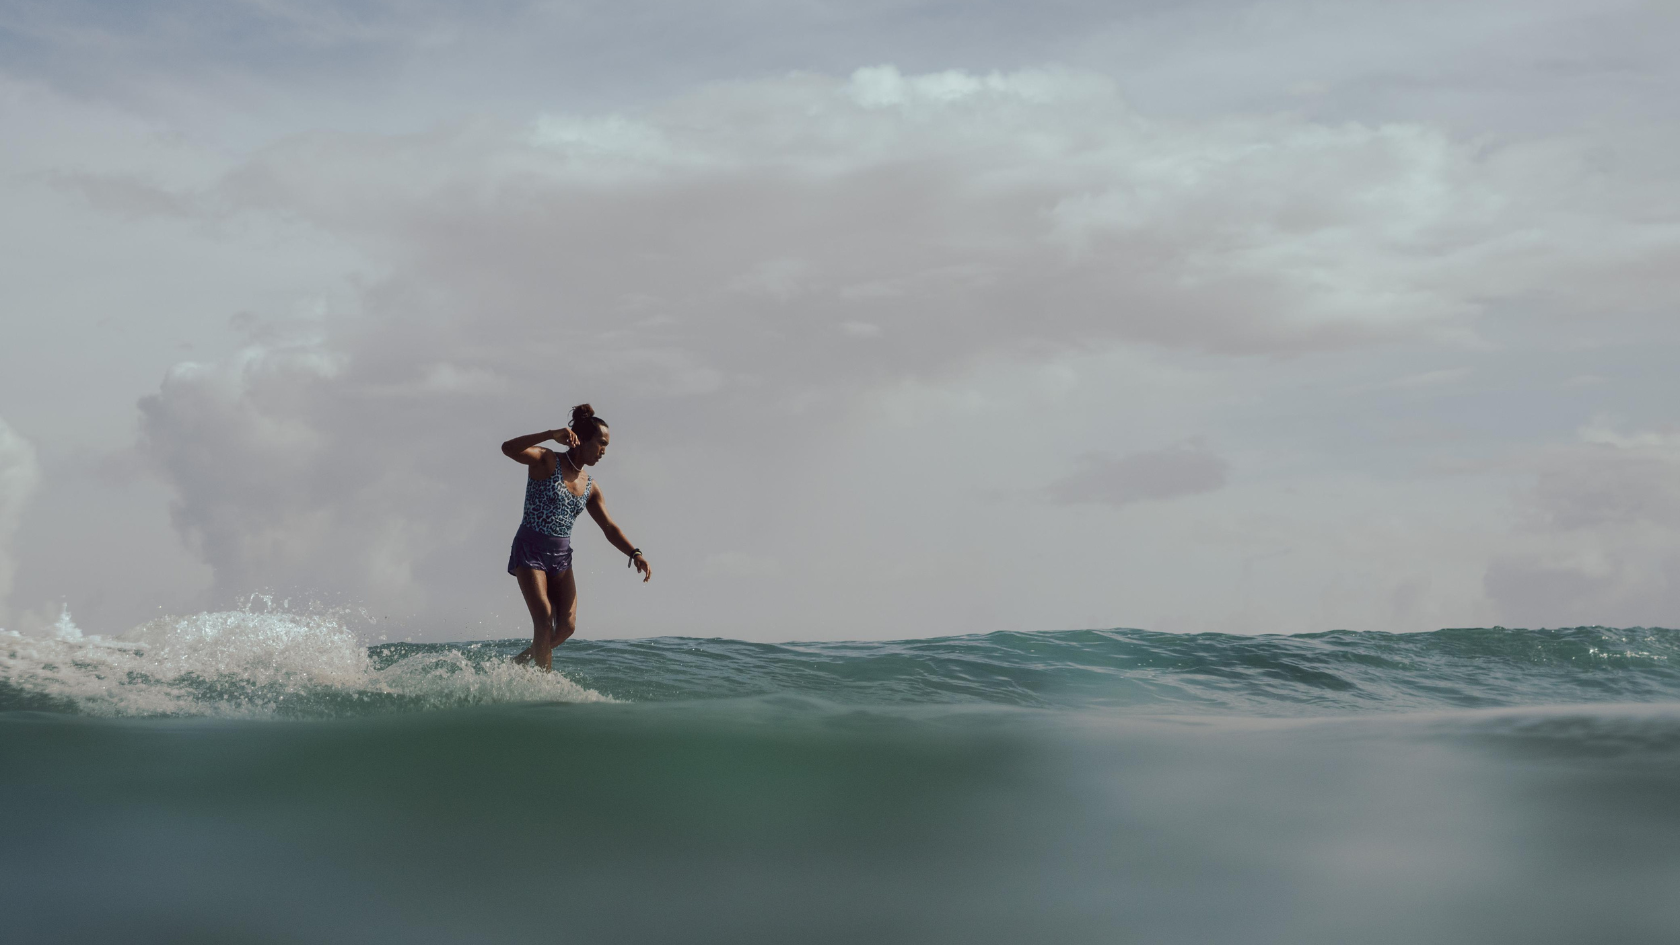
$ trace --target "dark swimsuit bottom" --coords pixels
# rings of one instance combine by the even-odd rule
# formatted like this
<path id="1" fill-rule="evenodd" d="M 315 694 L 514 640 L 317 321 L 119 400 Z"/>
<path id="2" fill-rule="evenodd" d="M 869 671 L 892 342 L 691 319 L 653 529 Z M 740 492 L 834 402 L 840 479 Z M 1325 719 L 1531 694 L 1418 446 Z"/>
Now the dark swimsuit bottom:
<path id="1" fill-rule="evenodd" d="M 507 571 L 513 575 L 519 567 L 543 571 L 557 577 L 572 567 L 572 551 L 569 537 L 547 535 L 522 525 L 514 536 Z"/>

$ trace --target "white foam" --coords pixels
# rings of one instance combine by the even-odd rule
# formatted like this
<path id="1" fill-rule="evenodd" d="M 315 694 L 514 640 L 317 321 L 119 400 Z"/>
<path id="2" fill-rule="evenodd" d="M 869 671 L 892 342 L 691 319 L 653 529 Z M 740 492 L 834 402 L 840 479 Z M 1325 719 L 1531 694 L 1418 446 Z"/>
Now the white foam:
<path id="1" fill-rule="evenodd" d="M 592 702 L 612 700 L 573 682 L 559 673 L 541 673 L 500 658 L 476 659 L 454 648 L 410 655 L 379 668 L 353 632 L 334 616 L 245 610 L 155 619 L 115 639 L 83 634 L 65 611 L 50 637 L 33 637 L 0 629 L 0 682 L 99 715 L 185 715 L 258 717 L 278 714 L 287 698 L 303 695 L 358 699 L 398 697 L 429 707 L 540 701 Z"/>

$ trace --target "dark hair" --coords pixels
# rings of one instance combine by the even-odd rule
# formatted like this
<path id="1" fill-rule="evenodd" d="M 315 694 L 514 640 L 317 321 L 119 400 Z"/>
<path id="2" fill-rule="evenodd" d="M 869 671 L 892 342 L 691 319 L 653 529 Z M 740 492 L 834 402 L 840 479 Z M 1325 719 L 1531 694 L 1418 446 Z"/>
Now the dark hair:
<path id="1" fill-rule="evenodd" d="M 572 409 L 572 418 L 570 426 L 579 438 L 580 442 L 587 442 L 598 438 L 600 429 L 608 426 L 604 420 L 596 416 L 592 407 L 588 403 L 578 405 Z"/>

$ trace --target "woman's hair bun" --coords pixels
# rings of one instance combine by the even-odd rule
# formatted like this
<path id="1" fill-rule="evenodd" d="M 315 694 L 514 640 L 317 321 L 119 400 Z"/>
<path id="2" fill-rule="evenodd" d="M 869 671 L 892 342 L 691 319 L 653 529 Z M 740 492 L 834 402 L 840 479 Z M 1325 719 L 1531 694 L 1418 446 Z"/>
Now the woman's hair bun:
<path id="1" fill-rule="evenodd" d="M 600 428 L 606 426 L 604 420 L 595 416 L 593 409 L 589 404 L 580 404 L 573 408 L 571 426 L 582 441 L 590 441 L 599 436 Z"/>

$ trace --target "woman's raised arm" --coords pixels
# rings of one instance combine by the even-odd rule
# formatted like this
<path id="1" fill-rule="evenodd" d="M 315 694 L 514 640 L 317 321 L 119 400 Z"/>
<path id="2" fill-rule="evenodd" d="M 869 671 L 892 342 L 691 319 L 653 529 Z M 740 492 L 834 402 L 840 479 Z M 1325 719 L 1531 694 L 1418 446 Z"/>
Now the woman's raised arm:
<path id="1" fill-rule="evenodd" d="M 579 441 L 575 433 L 569 427 L 563 427 L 556 430 L 550 430 L 514 438 L 504 442 L 501 447 L 503 453 L 516 461 L 526 465 L 531 465 L 541 461 L 546 450 L 536 445 L 552 438 L 568 448 L 578 445 Z"/>

